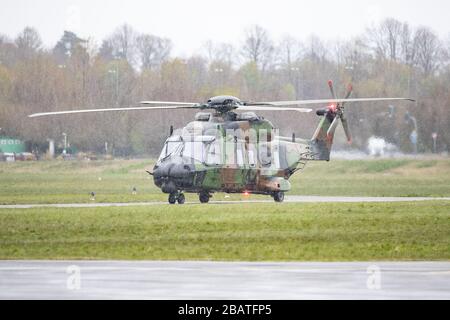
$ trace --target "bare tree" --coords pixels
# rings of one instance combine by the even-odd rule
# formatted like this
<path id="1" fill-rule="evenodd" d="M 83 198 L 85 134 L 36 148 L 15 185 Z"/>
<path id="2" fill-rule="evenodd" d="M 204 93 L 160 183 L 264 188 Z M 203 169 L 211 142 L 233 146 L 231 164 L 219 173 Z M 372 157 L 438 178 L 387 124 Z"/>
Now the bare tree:
<path id="1" fill-rule="evenodd" d="M 448 65 L 450 62 L 450 33 L 447 37 L 446 41 L 445 39 L 444 53 L 443 57 L 444 56 L 445 63 L 448 67 Z"/>
<path id="2" fill-rule="evenodd" d="M 258 25 L 255 25 L 246 30 L 244 43 L 242 47 L 242 54 L 244 58 L 251 62 L 254 62 L 257 66 L 263 70 L 265 70 L 271 61 L 273 57 L 275 49 L 272 41 L 269 37 L 267 31 Z"/>
<path id="3" fill-rule="evenodd" d="M 42 47 L 42 41 L 40 36 L 36 29 L 30 27 L 26 27 L 17 37 L 15 40 L 15 43 L 19 51 L 19 55 L 25 58 L 29 58 L 35 53 L 39 51 Z"/>
<path id="4" fill-rule="evenodd" d="M 8 42 L 8 37 L 6 35 L 2 34 L 0 34 L 0 45 L 2 45 L 7 42 Z"/>
<path id="5" fill-rule="evenodd" d="M 208 39 L 203 45 L 203 49 L 206 54 L 205 55 L 209 64 L 219 63 L 224 64 L 231 67 L 235 61 L 235 50 L 232 44 L 224 43 L 216 43 Z"/>
<path id="6" fill-rule="evenodd" d="M 136 38 L 136 45 L 138 57 L 139 62 L 142 69 L 150 69 L 156 66 L 161 65 L 164 61 L 168 59 L 172 46 L 172 42 L 168 39 L 159 37 L 147 34 L 143 34 Z"/>
<path id="7" fill-rule="evenodd" d="M 101 48 L 100 52 L 104 57 L 120 59 L 124 59 L 128 61 L 133 66 L 135 61 L 136 43 L 137 32 L 128 24 L 124 24 L 116 29 L 112 35 L 108 38 L 104 40 Z"/>
<path id="8" fill-rule="evenodd" d="M 412 32 L 411 28 L 407 22 L 403 23 L 402 28 L 400 40 L 401 54 L 401 61 L 408 65 L 412 65 L 414 60 L 414 54 L 415 54 L 413 45 Z"/>
<path id="9" fill-rule="evenodd" d="M 13 65 L 15 61 L 19 58 L 17 55 L 17 48 L 12 40 L 7 37 L 8 36 L 2 35 L 0 33 L 0 63 L 3 65 L 9 66 Z"/>
<path id="10" fill-rule="evenodd" d="M 202 46 L 206 56 L 208 63 L 213 63 L 216 58 L 216 47 L 215 43 L 211 40 L 207 40 Z"/>
<path id="11" fill-rule="evenodd" d="M 395 19 L 391 18 L 387 18 L 381 22 L 378 26 L 367 29 L 366 35 L 369 43 L 378 58 L 389 59 L 395 61 L 400 58 L 400 54 L 402 47 L 402 37 L 405 31 L 404 26 L 401 22 Z"/>
<path id="12" fill-rule="evenodd" d="M 314 35 L 311 35 L 308 40 L 307 43 L 305 50 L 305 56 L 310 59 L 316 62 L 321 62 L 325 61 L 328 54 L 328 50 L 326 46 L 322 40 L 318 37 Z"/>
<path id="13" fill-rule="evenodd" d="M 400 41 L 401 35 L 403 30 L 401 22 L 392 18 L 388 18 L 382 23 L 382 27 L 387 35 L 388 46 L 389 50 L 389 58 L 394 61 L 398 59 L 400 48 Z"/>
<path id="14" fill-rule="evenodd" d="M 421 27 L 416 30 L 414 37 L 413 44 L 414 42 L 415 59 L 416 65 L 418 65 L 426 75 L 431 75 L 438 69 L 442 52 L 442 47 L 441 43 L 436 34 L 429 29 L 425 27 Z"/>
<path id="15" fill-rule="evenodd" d="M 285 36 L 280 42 L 278 46 L 278 56 L 282 65 L 284 65 L 288 68 L 290 68 L 292 64 L 299 60 L 301 57 L 304 49 L 301 42 L 290 36 Z"/>
<path id="16" fill-rule="evenodd" d="M 115 58 L 114 53 L 114 48 L 111 39 L 107 38 L 109 39 L 104 39 L 102 42 L 102 44 L 99 50 L 98 56 L 107 61 L 113 60 Z"/>

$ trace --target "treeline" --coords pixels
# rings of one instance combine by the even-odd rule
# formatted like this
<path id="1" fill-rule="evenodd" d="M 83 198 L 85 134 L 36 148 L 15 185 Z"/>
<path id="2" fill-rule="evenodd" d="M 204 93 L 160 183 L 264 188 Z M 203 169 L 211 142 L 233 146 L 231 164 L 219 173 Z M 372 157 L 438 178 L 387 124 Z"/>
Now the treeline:
<path id="1" fill-rule="evenodd" d="M 205 43 L 201 52 L 184 59 L 171 55 L 172 41 L 154 35 L 139 33 L 128 25 L 120 26 L 99 45 L 88 39 L 82 39 L 72 32 L 66 30 L 54 48 L 45 48 L 37 30 L 27 26 L 14 40 L 0 34 L 0 135 L 8 135 L 24 139 L 43 152 L 50 138 L 61 144 L 65 132 L 71 145 L 83 151 L 105 152 L 105 144 L 118 155 L 157 154 L 170 125 L 181 126 L 194 117 L 191 111 L 141 111 L 54 117 L 29 120 L 27 115 L 35 112 L 136 105 L 140 100 L 158 100 L 202 102 L 214 95 L 225 94 L 235 95 L 244 100 L 258 101 L 330 98 L 326 80 L 333 79 L 341 96 L 347 83 L 353 83 L 356 97 L 413 97 L 418 103 L 372 104 L 348 106 L 347 112 L 354 139 L 354 147 L 363 148 L 368 138 L 373 135 L 380 136 L 397 145 L 405 152 L 411 152 L 410 134 L 417 127 L 419 153 L 433 151 L 432 133 L 437 133 L 437 151 L 446 151 L 450 145 L 449 84 L 450 80 L 449 45 L 428 28 L 412 26 L 394 19 L 386 19 L 378 25 L 367 29 L 363 34 L 350 40 L 326 42 L 313 35 L 303 42 L 297 39 L 301 34 L 286 37 L 277 42 L 273 41 L 267 31 L 259 26 L 252 26 L 243 32 L 243 41 L 239 46 L 211 41 Z M 311 136 L 317 120 L 314 115 L 264 112 L 264 116 L 269 117 L 284 135 Z"/>

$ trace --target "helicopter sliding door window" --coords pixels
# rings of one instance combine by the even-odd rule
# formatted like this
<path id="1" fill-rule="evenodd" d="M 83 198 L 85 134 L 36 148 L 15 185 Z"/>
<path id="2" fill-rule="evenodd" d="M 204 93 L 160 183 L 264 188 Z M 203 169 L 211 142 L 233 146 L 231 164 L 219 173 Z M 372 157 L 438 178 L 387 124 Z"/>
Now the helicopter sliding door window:
<path id="1" fill-rule="evenodd" d="M 259 146 L 259 158 L 260 162 L 263 167 L 267 167 L 271 166 L 272 161 L 271 156 L 271 151 L 268 143 L 261 143 Z"/>
<path id="2" fill-rule="evenodd" d="M 251 168 L 256 166 L 256 158 L 255 160 L 256 149 L 254 145 L 249 145 L 248 148 L 248 162 Z"/>
<path id="3" fill-rule="evenodd" d="M 277 144 L 273 144 L 272 147 L 273 153 L 272 151 L 273 157 L 273 163 L 275 167 L 275 169 L 280 169 L 280 158 L 279 145 Z"/>
<path id="4" fill-rule="evenodd" d="M 236 150 L 236 155 L 237 165 L 241 167 L 244 166 L 244 153 L 243 155 L 244 145 L 243 147 L 242 143 L 237 143 Z"/>
<path id="5" fill-rule="evenodd" d="M 209 144 L 208 144 L 207 148 L 206 159 L 206 164 L 209 165 L 220 165 L 222 164 L 221 157 L 220 143 L 216 140 L 215 141 Z"/>
<path id="6" fill-rule="evenodd" d="M 261 164 L 264 167 L 269 167 L 275 169 L 279 169 L 280 167 L 280 155 L 279 148 L 278 144 L 270 143 L 261 143 L 259 149 L 259 156 Z"/>
<path id="7" fill-rule="evenodd" d="M 225 147 L 224 146 L 225 156 L 225 164 L 227 167 L 231 166 L 235 166 L 236 163 L 235 158 L 235 150 L 236 144 L 233 139 L 234 138 L 226 137 L 228 138 L 224 139 L 224 143 Z"/>

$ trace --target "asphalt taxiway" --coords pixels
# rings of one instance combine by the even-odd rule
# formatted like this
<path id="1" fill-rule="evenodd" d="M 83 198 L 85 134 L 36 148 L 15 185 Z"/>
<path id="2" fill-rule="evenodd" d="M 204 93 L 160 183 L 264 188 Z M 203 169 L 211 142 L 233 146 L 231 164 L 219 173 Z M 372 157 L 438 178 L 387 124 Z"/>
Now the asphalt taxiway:
<path id="1" fill-rule="evenodd" d="M 0 299 L 450 299 L 450 262 L 273 262 L 229 262 L 173 261 L 0 261 Z"/>

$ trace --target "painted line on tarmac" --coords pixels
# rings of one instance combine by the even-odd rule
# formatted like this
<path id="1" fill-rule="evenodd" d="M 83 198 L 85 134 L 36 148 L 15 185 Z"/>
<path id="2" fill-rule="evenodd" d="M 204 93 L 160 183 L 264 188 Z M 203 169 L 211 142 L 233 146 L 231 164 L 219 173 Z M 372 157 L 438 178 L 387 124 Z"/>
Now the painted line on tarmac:
<path id="1" fill-rule="evenodd" d="M 450 197 L 443 197 L 439 198 L 431 197 L 350 197 L 328 196 L 286 196 L 285 203 L 362 203 L 399 202 L 422 201 L 450 201 Z M 87 208 L 110 207 L 150 206 L 155 205 L 168 205 L 168 202 L 158 201 L 154 201 L 152 202 L 140 202 L 118 203 L 74 203 L 52 204 L 22 204 L 0 205 L 0 209 L 20 209 L 43 208 Z M 237 204 L 260 203 L 273 203 L 273 200 L 246 200 L 244 201 L 211 201 L 210 204 Z M 185 202 L 191 205 L 201 203 L 195 202 Z"/>

